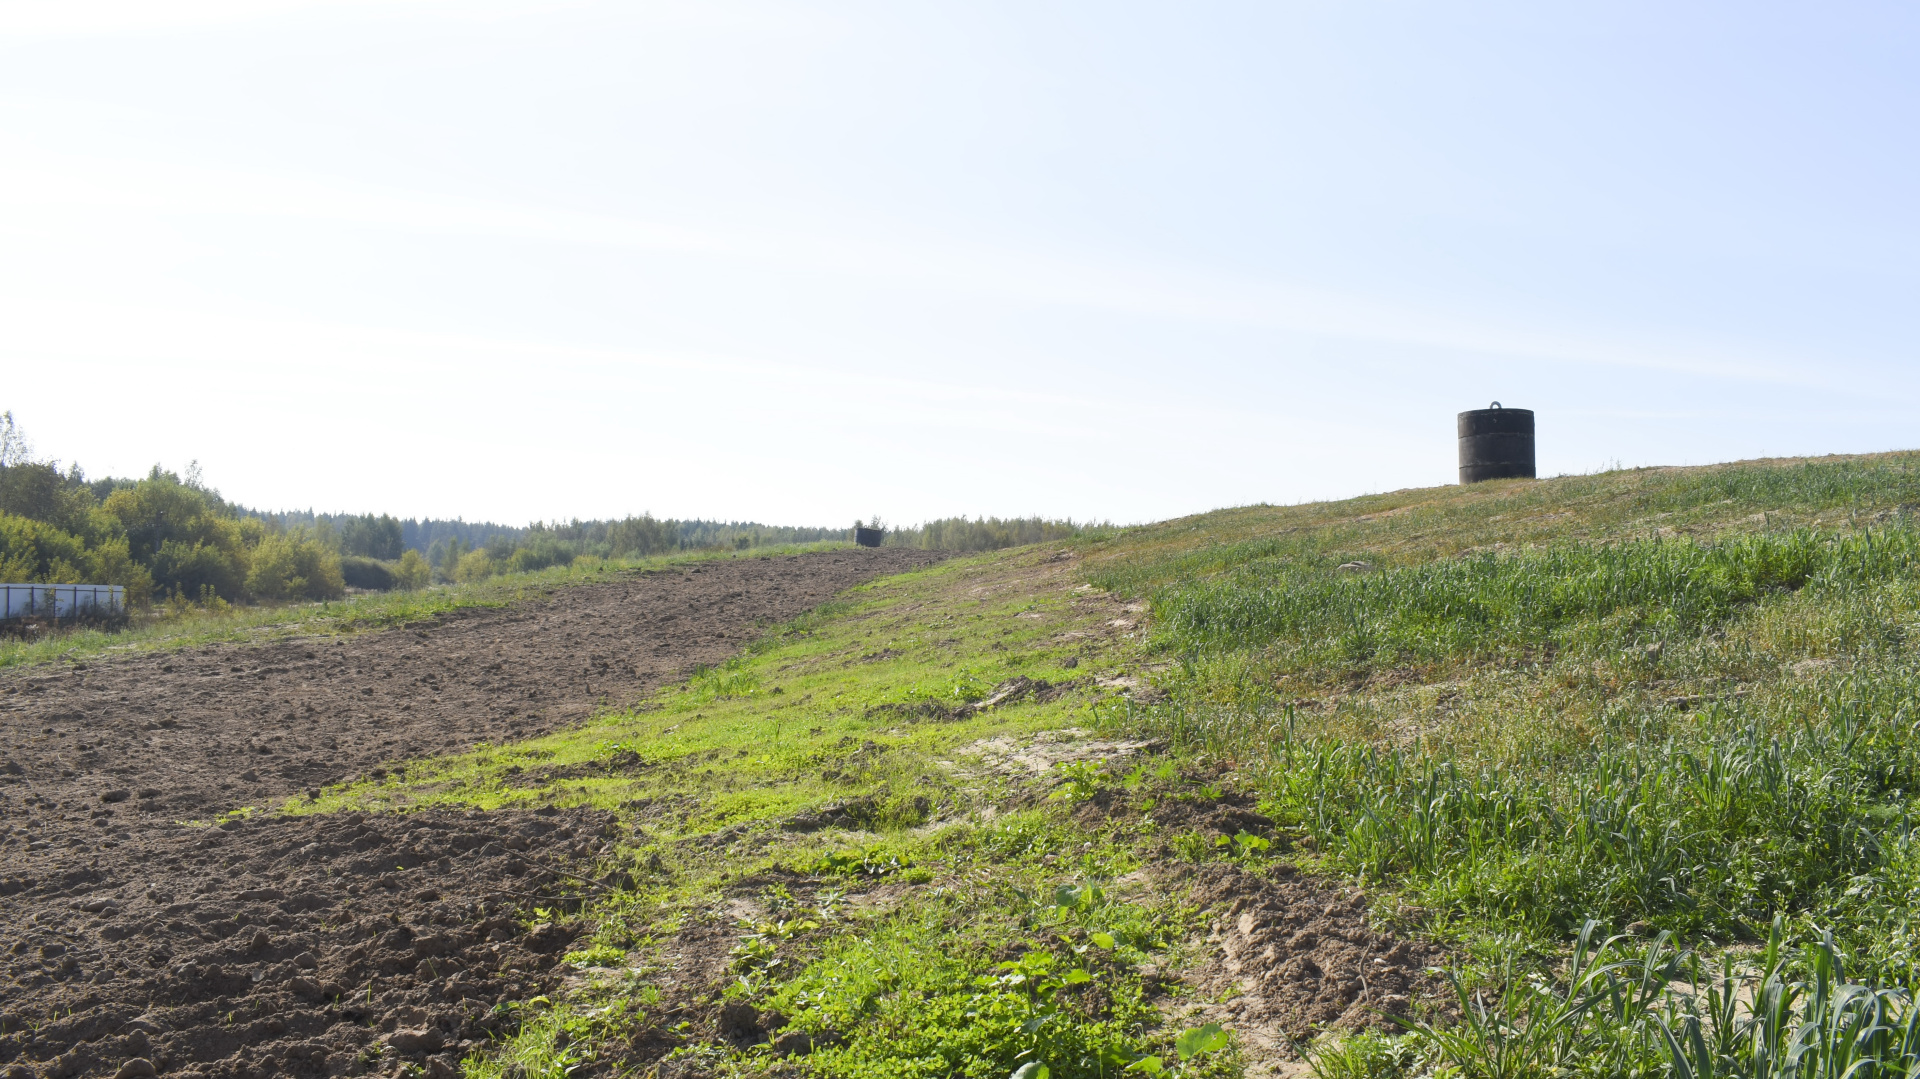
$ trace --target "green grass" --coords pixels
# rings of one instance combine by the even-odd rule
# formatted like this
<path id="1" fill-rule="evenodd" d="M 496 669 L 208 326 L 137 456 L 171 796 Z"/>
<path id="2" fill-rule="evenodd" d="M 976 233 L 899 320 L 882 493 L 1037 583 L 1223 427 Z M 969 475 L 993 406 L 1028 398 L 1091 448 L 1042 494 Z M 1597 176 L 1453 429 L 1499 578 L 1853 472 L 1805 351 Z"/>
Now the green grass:
<path id="1" fill-rule="evenodd" d="M 1342 504 L 1239 510 L 1138 530 L 1096 547 L 1093 579 L 1150 600 L 1155 616 L 1151 649 L 1172 661 L 1165 702 L 1111 717 L 1117 728 L 1166 736 L 1179 751 L 1224 759 L 1291 833 L 1303 864 L 1364 882 L 1426 931 L 1464 947 L 1462 1024 L 1398 1039 L 1333 1039 L 1316 1060 L 1321 1075 L 1409 1075 L 1452 1066 L 1469 1075 L 1769 1073 L 1752 1039 L 1859 1037 L 1869 1062 L 1857 1074 L 1902 1074 L 1913 1059 L 1906 995 L 1920 987 L 1913 914 L 1920 899 L 1911 824 L 1919 813 L 1920 569 L 1907 512 L 1920 489 L 1913 455 L 1665 470 L 1400 493 Z M 1672 931 L 1684 951 L 1732 964 L 1729 984 L 1774 985 L 1804 1008 L 1796 1018 L 1704 1013 L 1705 994 L 1660 983 L 1634 1011 L 1597 1011 L 1565 964 L 1569 942 L 1588 923 Z M 1741 968 L 1746 942 L 1767 941 L 1775 926 L 1789 944 L 1775 967 Z M 1846 1053 L 1805 1048 L 1803 1075 L 1841 1060 Z M 1846 978 L 1904 990 L 1877 997 Z M 1703 1057 L 1693 1031 L 1725 1043 Z M 1883 1026 L 1859 1022 L 1859 1008 L 1879 1009 Z"/>
<path id="2" fill-rule="evenodd" d="M 736 824 L 775 821 L 827 802 L 870 798 L 873 821 L 918 825 L 940 808 L 963 809 L 968 800 L 933 762 L 989 736 L 1065 726 L 1088 707 L 1085 698 L 1071 698 L 1043 706 L 959 712 L 1016 676 L 1061 683 L 1074 677 L 1061 663 L 1084 653 L 1079 643 L 1055 641 L 1070 614 L 1072 593 L 1057 587 L 1042 596 L 1017 591 L 926 624 L 923 609 L 970 579 L 971 563 L 952 563 L 860 588 L 790 624 L 772 629 L 739 658 L 698 672 L 635 711 L 609 711 L 582 727 L 521 743 L 418 763 L 385 780 L 328 788 L 318 800 L 297 799 L 291 805 L 301 812 L 455 804 L 491 808 L 550 804 L 625 809 L 634 801 L 672 799 L 675 808 L 654 826 L 665 839 L 681 838 Z"/>
<path id="3" fill-rule="evenodd" d="M 1052 827 L 1042 815 L 1032 814 L 983 828 L 953 828 L 927 854 L 944 879 L 968 882 L 927 889 L 855 931 L 826 935 L 795 974 L 759 993 L 748 979 L 742 992 L 790 1019 L 792 1029 L 831 1044 L 814 1054 L 810 1064 L 827 1075 L 1000 1078 L 1030 1059 L 1069 1079 L 1116 1074 L 1152 1049 L 1151 1032 L 1161 1023 L 1135 971 L 1139 963 L 1177 943 L 1184 920 L 1172 904 L 1116 901 L 1094 884 L 1052 884 L 1060 875 L 1046 857 L 1083 846 L 1084 834 Z M 1080 855 L 1083 876 L 1110 878 L 1133 864 L 1129 851 L 1103 842 Z M 1026 949 L 1010 956 L 1008 945 L 1017 942 Z M 1003 917 L 981 918 L 983 906 Z"/>
<path id="4" fill-rule="evenodd" d="M 1709 941 L 1756 940 L 1776 911 L 1827 911 L 1863 876 L 1891 869 L 1905 854 L 1918 757 L 1909 726 L 1833 719 L 1832 724 L 1777 727 L 1757 708 L 1744 726 L 1716 707 L 1657 734 L 1651 726 L 1627 731 L 1577 754 L 1557 752 L 1495 764 L 1453 754 L 1360 744 L 1322 736 L 1292 737 L 1282 728 L 1256 746 L 1213 745 L 1249 753 L 1240 778 L 1265 792 L 1264 809 L 1310 840 L 1323 868 L 1400 889 L 1452 932 L 1458 919 L 1489 935 L 1518 930 L 1542 942 L 1564 937 L 1592 916 L 1617 926 L 1640 921 Z M 1877 957 L 1888 976 L 1909 975 L 1905 951 L 1863 939 L 1861 957 Z M 1193 737 L 1169 710 L 1142 723 L 1180 739 Z M 1883 688 L 1889 695 L 1914 691 L 1912 679 Z"/>
<path id="5" fill-rule="evenodd" d="M 282 605 L 220 605 L 212 610 L 195 606 L 178 615 L 169 615 L 164 607 L 135 615 L 133 626 L 117 631 L 85 629 L 55 633 L 38 640 L 0 639 L 0 670 L 127 651 L 172 650 L 219 642 L 249 643 L 289 636 L 343 634 L 410 624 L 459 608 L 503 606 L 568 585 L 602 580 L 615 575 L 695 561 L 766 556 L 845 548 L 847 543 L 828 542 L 744 551 L 698 551 L 636 559 L 593 560 L 526 573 L 506 574 L 471 583 L 441 585 L 419 591 L 360 594 L 339 601 Z"/>
<path id="6" fill-rule="evenodd" d="M 1110 890 L 1160 838 L 1129 823 L 1093 830 L 1069 820 L 1092 766 L 1059 770 L 1064 796 L 1012 814 L 1002 810 L 1031 781 L 990 768 L 980 743 L 1086 724 L 1115 691 L 1086 683 L 1130 670 L 1136 642 L 1101 629 L 1113 605 L 1089 599 L 1071 572 L 1031 553 L 955 561 L 854 589 L 632 711 L 610 711 L 573 732 L 404 766 L 379 779 L 338 786 L 280 807 L 286 812 L 399 811 L 429 806 L 599 806 L 628 821 L 627 841 L 594 875 L 625 874 L 633 887 L 596 898 L 582 891 L 574 915 L 590 927 L 573 956 L 580 965 L 612 964 L 624 973 L 566 1000 L 533 1008 L 517 1039 L 469 1062 L 469 1075 L 555 1075 L 588 1058 L 605 1060 L 635 1030 L 673 1028 L 669 1016 L 702 1005 L 660 990 L 675 932 L 706 919 L 721 895 L 756 904 L 763 914 L 733 927 L 729 998 L 786 1016 L 789 1032 L 821 1039 L 807 1066 L 822 1076 L 1004 1076 L 1030 1062 L 1063 1079 L 1113 1075 L 1150 1056 L 1189 1076 L 1234 1074 L 1231 1053 L 1199 1053 L 1183 1067 L 1140 965 L 1184 944 L 1196 916 L 1166 896 Z M 696 1029 L 677 1053 L 716 1074 L 760 1075 L 774 1064 L 770 1049 L 732 1047 Z M 1081 688 L 1045 702 L 1020 697 L 992 708 L 971 708 L 1018 678 Z M 785 832 L 783 823 L 827 807 L 844 811 L 841 826 Z"/>
<path id="7" fill-rule="evenodd" d="M 1168 703 L 1133 713 L 1130 725 L 1242 762 L 1241 780 L 1263 791 L 1268 809 L 1307 837 L 1323 867 L 1397 889 L 1434 915 L 1436 932 L 1494 935 L 1518 930 L 1540 944 L 1563 938 L 1590 916 L 1615 926 L 1640 921 L 1706 940 L 1760 939 L 1777 912 L 1829 925 L 1857 884 L 1899 870 L 1920 784 L 1915 707 L 1920 671 L 1908 634 L 1920 615 L 1920 578 L 1912 556 L 1920 537 L 1901 526 L 1846 535 L 1790 533 L 1545 548 L 1342 579 L 1297 569 L 1236 590 L 1231 581 L 1162 588 L 1157 647 L 1185 655 Z M 1876 975 L 1910 978 L 1905 919 L 1891 936 L 1881 922 L 1835 930 Z M 1300 704 L 1297 695 L 1345 686 L 1359 691 Z"/>
<path id="8" fill-rule="evenodd" d="M 1412 1036 L 1395 1038 L 1372 1033 L 1327 1039 L 1307 1051 L 1315 1074 L 1325 1079 L 1448 1074 L 1492 1077 L 1575 1076 L 1767 1079 L 1784 1076 L 1904 1079 L 1920 1069 L 1920 1010 L 1903 990 L 1849 981 L 1844 954 L 1827 938 L 1795 951 L 1777 920 L 1757 961 L 1742 970 L 1725 954 L 1716 968 L 1694 951 L 1674 948 L 1664 933 L 1648 944 L 1602 935 L 1596 922 L 1585 926 L 1559 978 L 1523 978 L 1509 963 L 1497 989 L 1474 989 L 1454 979 L 1460 1021 L 1446 1025 L 1416 1024 Z"/>
<path id="9" fill-rule="evenodd" d="M 1828 595 L 1907 576 L 1920 561 L 1920 531 L 1903 526 L 1842 535 L 1808 530 L 1728 536 L 1705 544 L 1686 539 L 1650 539 L 1613 544 L 1575 543 L 1477 554 L 1372 573 L 1341 573 L 1333 565 L 1280 558 L 1257 561 L 1216 578 L 1162 587 L 1153 597 L 1161 647 L 1183 653 L 1217 653 L 1272 648 L 1283 652 L 1285 666 L 1299 668 L 1510 660 L 1570 652 L 1588 659 L 1623 647 L 1689 639 L 1716 627 L 1766 594 L 1809 587 Z"/>
<path id="10" fill-rule="evenodd" d="M 1906 515 L 1920 505 L 1920 453 L 1891 453 L 1871 456 L 1730 464 L 1687 469 L 1639 469 L 1535 481 L 1516 480 L 1393 492 L 1340 501 L 1283 507 L 1250 506 L 1123 530 L 1109 541 L 1089 544 L 1090 580 L 1104 588 L 1138 596 L 1163 583 L 1192 581 L 1251 562 L 1275 558 L 1342 561 L 1361 556 L 1385 565 L 1415 565 L 1502 545 L 1534 546 L 1572 540 L 1616 541 L 1658 534 L 1698 535 L 1857 524 Z"/>
<path id="11" fill-rule="evenodd" d="M 579 962 L 613 969 L 570 998 L 531 1006 L 521 1036 L 468 1062 L 470 1075 L 557 1075 L 583 1061 L 611 1062 L 634 1031 L 672 1031 L 689 1068 L 715 1075 L 981 1075 L 1101 1075 L 1179 1053 L 1142 966 L 1176 969 L 1194 954 L 1200 913 L 1126 882 L 1167 858 L 1285 861 L 1364 886 L 1382 917 L 1455 947 L 1458 1017 L 1401 1035 L 1326 1033 L 1307 1049 L 1319 1076 L 1907 1075 L 1920 1049 L 1915 1016 L 1920 800 L 1920 534 L 1907 517 L 1920 498 L 1920 454 L 1891 454 L 1501 482 L 1291 507 L 1248 507 L 954 562 L 857 589 L 638 709 L 531 742 L 425 762 L 282 807 L 291 812 L 454 806 L 596 805 L 622 815 L 628 838 L 600 871 L 624 872 L 634 887 L 580 902 Z M 1133 777 L 1185 796 L 1189 781 L 1252 792 L 1279 827 L 1272 849 L 1218 848 L 1126 814 L 1091 822 L 1073 809 L 1116 777 L 1078 764 L 1034 778 L 992 766 L 983 746 L 1065 728 L 1165 740 L 1165 756 Z M 723 1003 L 674 998 L 664 958 L 676 934 L 712 922 L 724 902 L 756 911 L 729 931 L 728 999 L 777 1013 L 819 1047 L 805 1058 L 729 1046 L 684 1018 Z M 1017 677 L 1077 683 L 1065 696 L 968 709 Z M 1194 1056 L 1188 1074 L 1238 1074 L 1238 1050 Z M 795 833 L 784 822 L 834 806 L 841 825 Z M 1155 692 L 1123 699 L 1119 674 L 1150 677 Z M 1152 612 L 1141 636 L 1125 600 Z"/>

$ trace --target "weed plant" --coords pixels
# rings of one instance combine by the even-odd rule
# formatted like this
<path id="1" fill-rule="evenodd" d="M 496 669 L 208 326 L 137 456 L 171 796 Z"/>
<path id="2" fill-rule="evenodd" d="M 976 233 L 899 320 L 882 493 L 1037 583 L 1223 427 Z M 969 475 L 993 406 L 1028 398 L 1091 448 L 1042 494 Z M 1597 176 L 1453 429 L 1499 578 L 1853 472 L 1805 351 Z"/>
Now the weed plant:
<path id="1" fill-rule="evenodd" d="M 1585 925 L 1565 968 L 1555 977 L 1527 976 L 1508 963 L 1492 987 L 1474 988 L 1453 977 L 1460 1021 L 1451 1025 L 1411 1024 L 1412 1036 L 1398 1039 L 1374 1034 L 1328 1039 L 1308 1052 L 1314 1071 L 1322 1079 L 1363 1079 L 1445 1073 L 1500 1079 L 1564 1076 L 1625 1077 L 1670 1076 L 1676 1079 L 1896 1079 L 1920 1071 L 1920 1010 L 1905 990 L 1848 981 L 1844 955 L 1829 938 L 1812 941 L 1797 952 L 1787 945 L 1784 924 L 1776 919 L 1756 968 L 1740 966 L 1727 954 L 1713 967 L 1691 950 L 1675 950 L 1664 933 L 1646 944 L 1618 936 L 1602 940 L 1597 922 Z"/>
<path id="2" fill-rule="evenodd" d="M 1646 541 L 1593 552 L 1549 551 L 1536 564 L 1585 572 L 1511 577 L 1531 556 L 1474 557 L 1459 566 L 1405 571 L 1400 592 L 1365 583 L 1358 594 L 1386 626 L 1448 626 L 1425 639 L 1461 642 L 1453 658 L 1516 661 L 1504 644 L 1548 641 L 1519 676 L 1545 702 L 1517 736 L 1510 726 L 1491 739 L 1465 722 L 1436 726 L 1413 741 L 1353 738 L 1321 713 L 1209 705 L 1207 667 L 1173 679 L 1179 696 L 1124 718 L 1132 726 L 1245 762 L 1271 813 L 1302 833 L 1328 868 L 1401 889 L 1439 919 L 1551 940 L 1594 916 L 1617 926 L 1637 921 L 1712 940 L 1758 939 L 1773 914 L 1868 913 L 1860 893 L 1911 898 L 1910 833 L 1920 772 L 1914 707 L 1920 676 L 1901 627 L 1913 610 L 1910 531 L 1830 537 L 1797 532 L 1676 550 L 1684 541 Z M 1587 667 L 1593 657 L 1613 655 L 1631 644 L 1627 668 L 1652 675 L 1663 661 L 1724 687 L 1728 673 L 1763 676 L 1719 695 L 1631 700 Z M 1877 977 L 1911 978 L 1905 914 L 1836 929 Z M 1799 676 L 1792 655 L 1805 636 L 1782 625 L 1810 621 L 1832 633 L 1836 607 L 1861 620 L 1844 673 L 1823 665 Z M 1281 638 L 1293 672 L 1306 654 L 1333 668 L 1380 658 L 1301 643 L 1304 635 Z M 1490 596 L 1508 603 L 1506 617 L 1432 618 L 1432 611 L 1477 614 L 1496 604 L 1459 599 Z M 1289 596 L 1266 606 L 1303 612 L 1310 604 Z M 1661 628 L 1654 650 L 1640 648 L 1648 623 Z M 1164 639 L 1177 645 L 1187 626 L 1171 619 Z M 1300 591 L 1325 597 L 1322 577 L 1299 584 Z M 1292 624 L 1317 629 L 1328 623 L 1305 615 Z M 1804 594 L 1762 599 L 1798 583 Z M 1755 656 L 1755 641 L 1787 654 Z M 1581 708 L 1581 683 L 1598 708 Z"/>
<path id="3" fill-rule="evenodd" d="M 811 1063 L 822 1074 L 850 1076 L 973 1077 L 997 1079 L 1032 1061 L 1063 1079 L 1116 1075 L 1148 1055 L 1159 1019 L 1134 968 L 1141 960 L 1171 944 L 1172 911 L 1110 900 L 1097 885 L 1059 885 L 1043 902 L 1015 883 L 1049 875 L 1032 843 L 1023 848 L 1027 864 L 989 875 L 1004 892 L 992 906 L 1018 912 L 1010 923 L 979 918 L 982 897 L 972 889 L 944 889 L 864 928 L 832 937 L 815 960 L 764 998 L 766 1005 L 789 1018 L 795 1031 L 825 1044 Z M 1006 849 L 989 835 L 981 850 Z"/>

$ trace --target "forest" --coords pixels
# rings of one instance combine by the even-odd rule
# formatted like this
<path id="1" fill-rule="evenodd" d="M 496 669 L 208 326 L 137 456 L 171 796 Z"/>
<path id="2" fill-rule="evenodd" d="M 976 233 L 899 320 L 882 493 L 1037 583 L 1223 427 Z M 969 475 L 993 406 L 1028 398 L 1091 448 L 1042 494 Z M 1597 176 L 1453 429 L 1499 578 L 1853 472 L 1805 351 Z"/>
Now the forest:
<path id="1" fill-rule="evenodd" d="M 351 514 L 259 510 L 228 501 L 191 465 L 182 475 L 155 465 L 143 478 L 89 478 L 83 467 L 35 457 L 10 412 L 0 413 L 0 582 L 123 584 L 135 610 L 154 604 L 269 603 L 336 599 L 353 589 L 386 591 L 535 571 L 584 559 L 620 560 L 691 550 L 737 550 L 848 540 L 848 528 L 775 526 L 746 521 L 656 518 L 650 512 L 618 519 L 508 525 L 369 513 Z M 877 516 L 871 522 L 886 532 L 886 545 L 976 552 L 1082 535 L 1086 526 L 1041 518 L 945 518 L 910 528 L 886 529 Z"/>

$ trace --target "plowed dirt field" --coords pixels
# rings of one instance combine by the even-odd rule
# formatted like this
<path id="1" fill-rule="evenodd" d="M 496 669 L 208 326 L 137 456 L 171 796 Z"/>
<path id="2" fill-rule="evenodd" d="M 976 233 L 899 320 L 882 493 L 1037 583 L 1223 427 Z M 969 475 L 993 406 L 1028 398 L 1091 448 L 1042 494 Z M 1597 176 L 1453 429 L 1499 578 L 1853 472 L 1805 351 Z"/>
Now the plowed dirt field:
<path id="1" fill-rule="evenodd" d="M 399 818 L 264 819 L 199 829 L 182 825 L 415 758 L 535 735 L 580 722 L 601 708 L 633 703 L 696 666 L 724 661 L 766 624 L 791 619 L 851 585 L 934 562 L 930 552 L 883 549 L 705 562 L 564 589 L 508 608 L 464 608 L 417 626 L 337 638 L 296 638 L 252 646 L 221 645 L 24 670 L 0 676 L 0 941 L 0 1075 L 25 1076 L 200 1074 L 221 1076 L 387 1074 L 411 1065 L 451 1075 L 461 1053 L 503 1021 L 493 1006 L 547 987 L 565 940 L 505 915 L 581 886 L 603 844 L 606 819 L 521 813 L 417 814 Z"/>

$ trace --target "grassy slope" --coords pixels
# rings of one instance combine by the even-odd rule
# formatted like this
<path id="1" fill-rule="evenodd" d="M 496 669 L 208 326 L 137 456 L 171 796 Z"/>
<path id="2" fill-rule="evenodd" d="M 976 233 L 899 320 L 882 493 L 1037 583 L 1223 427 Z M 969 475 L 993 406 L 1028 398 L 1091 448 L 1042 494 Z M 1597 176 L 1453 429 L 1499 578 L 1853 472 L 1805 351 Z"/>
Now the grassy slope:
<path id="1" fill-rule="evenodd" d="M 1183 662 L 1165 681 L 1174 697 L 1144 723 L 1250 762 L 1275 803 L 1344 870 L 1407 884 L 1451 919 L 1550 939 L 1591 915 L 1737 939 L 1762 935 L 1773 911 L 1818 907 L 1822 888 L 1880 866 L 1885 845 L 1852 827 L 1859 819 L 1900 819 L 1914 785 L 1907 704 L 1919 682 L 1907 636 L 1919 604 L 1916 537 L 1903 512 L 1920 493 L 1913 457 L 1645 472 L 1405 493 L 1348 503 L 1258 512 L 1286 532 L 1193 550 L 1166 541 L 1182 521 L 1128 537 L 1089 558 L 1093 578 L 1152 595 L 1161 650 Z M 1416 822 L 1418 834 L 1353 827 L 1368 812 Z M 1576 881 L 1561 879 L 1579 858 L 1618 862 Z M 1230 511 L 1226 533 L 1250 532 L 1251 511 Z M 1502 843 L 1459 834 L 1481 826 L 1503 829 Z M 1589 835 L 1558 818 L 1583 815 L 1604 835 Z M 1343 575 L 1336 566 L 1359 558 L 1381 568 Z M 1204 557 L 1216 573 L 1204 579 L 1187 568 Z M 1897 949 L 1863 941 L 1898 966 Z M 1422 565 L 1410 552 L 1454 558 Z M 1697 789 L 1677 780 L 1701 771 Z"/>
<path id="2" fill-rule="evenodd" d="M 1920 778 L 1913 707 L 1920 680 L 1912 639 L 1920 604 L 1920 539 L 1906 515 L 1920 499 L 1920 456 L 1894 455 L 1643 471 L 1397 493 L 1325 505 L 1233 510 L 1134 531 L 1088 553 L 1090 580 L 1151 600 L 1169 700 L 1135 719 L 1182 750 L 1228 758 L 1319 869 L 1367 880 L 1435 934 L 1465 943 L 1477 960 L 1465 978 L 1496 993 L 1494 1013 L 1562 1030 L 1536 1043 L 1495 1022 L 1391 1047 L 1367 1038 L 1321 1059 L 1322 1074 L 1394 1074 L 1451 1064 L 1471 1074 L 1661 1073 L 1669 1058 L 1653 1014 L 1705 1008 L 1655 987 L 1637 1005 L 1581 1011 L 1582 989 L 1513 977 L 1535 963 L 1553 971 L 1587 918 L 1640 932 L 1671 931 L 1680 947 L 1733 958 L 1747 942 L 1835 940 L 1834 955 L 1857 977 L 1913 987 L 1920 855 L 1908 837 Z M 1726 1074 L 1759 1074 L 1750 1035 L 1789 1028 L 1728 1013 L 1723 1023 L 1703 1014 L 1697 1057 Z M 1839 1020 L 1805 996 L 1812 1031 L 1832 1032 Z M 1703 975 L 1683 963 L 1666 968 L 1659 983 Z M 1915 1011 L 1894 1007 L 1912 1036 Z"/>
<path id="3" fill-rule="evenodd" d="M 1100 755 L 1103 744 L 1086 732 L 1137 677 L 1135 613 L 1080 582 L 1075 560 L 1053 548 L 962 560 L 858 588 L 634 712 L 609 713 L 579 731 L 435 761 L 289 803 L 288 811 L 391 810 L 424 805 L 589 805 L 619 811 L 630 823 L 629 840 L 595 875 L 624 874 L 632 886 L 581 911 L 593 932 L 577 956 L 601 981 L 569 1003 L 538 1015 L 515 1044 L 469 1069 L 499 1075 L 516 1066 L 547 1075 L 594 1051 L 610 1055 L 638 1030 L 683 1042 L 678 1054 L 753 1075 L 766 1066 L 766 1050 L 742 1052 L 718 1042 L 708 1021 L 677 1032 L 669 1015 L 709 1015 L 718 1001 L 675 995 L 690 973 L 671 956 L 689 949 L 681 933 L 716 925 L 734 951 L 730 996 L 780 1011 L 796 1031 L 849 1033 L 845 1044 L 812 1054 L 814 1065 L 843 1075 L 1004 1075 L 1035 1047 L 1112 1072 L 1164 1039 L 1136 964 L 1183 941 L 1187 914 L 1151 897 L 1123 901 L 1099 887 L 1139 866 L 1135 834 L 1092 835 L 1063 818 L 1064 803 L 1014 809 L 1032 766 L 1006 759 L 1044 730 L 1040 755 Z M 1089 970 L 1102 991 L 1098 1007 L 1053 998 L 1075 978 Z M 995 967 L 1010 938 L 1039 945 L 1023 973 Z M 785 831 L 781 824 L 828 807 L 846 814 L 819 831 Z M 974 708 L 1023 678 L 1036 687 L 998 707 Z M 1135 782 L 1172 790 L 1181 783 L 1171 770 Z M 737 915 L 715 916 L 728 895 Z M 562 1029 L 573 1047 L 554 1048 Z"/>
<path id="4" fill-rule="evenodd" d="M 1316 1064 L 1323 1075 L 1665 1073 L 1664 1018 L 1684 1036 L 1689 999 L 1668 987 L 1702 973 L 1674 960 L 1673 946 L 1743 961 L 1773 931 L 1789 946 L 1832 930 L 1854 974 L 1910 983 L 1920 863 L 1904 834 L 1916 805 L 1912 701 L 1920 676 L 1909 639 L 1920 596 L 1907 509 L 1920 501 L 1920 456 L 1883 456 L 1607 474 L 1384 494 L 1338 503 L 1228 510 L 1078 542 L 972 558 L 862 588 L 641 710 L 538 741 L 436 761 L 287 807 L 297 812 L 454 802 L 592 804 L 619 812 L 628 837 L 604 867 L 621 888 L 583 895 L 572 916 L 586 924 L 574 994 L 533 1008 L 518 1040 L 468 1062 L 471 1074 L 555 1074 L 579 1060 L 620 1061 L 635 1044 L 668 1045 L 712 1074 L 1006 1075 L 1021 1062 L 1046 1061 L 1056 1076 L 1108 1075 L 1150 1050 L 1173 1060 L 1143 969 L 1180 964 L 1196 913 L 1126 885 L 1143 861 L 1210 855 L 1135 819 L 1088 827 L 1069 815 L 1076 799 L 1126 782 L 1161 798 L 1207 798 L 1200 777 L 1257 792 L 1295 863 L 1361 881 L 1405 923 L 1462 946 L 1464 984 L 1491 994 L 1458 1028 L 1395 1040 L 1371 1036 L 1322 1042 Z M 727 998 L 780 1012 L 794 1031 L 843 1039 L 801 1061 L 726 1046 L 711 1023 L 718 1000 L 688 998 L 687 953 L 726 946 Z M 1129 772 L 1072 765 L 1036 780 L 983 750 L 1063 728 L 1164 739 L 1171 759 Z M 1603 959 L 1636 958 L 1639 990 L 1599 1002 L 1566 961 L 1585 919 L 1675 937 L 1613 942 Z M 1076 683 L 1065 695 L 953 716 L 1016 676 Z M 1701 1045 L 1724 1056 L 1719 1074 L 1754 1074 L 1731 1025 L 1703 1017 Z M 1789 947 L 1751 959 L 1789 983 L 1803 967 Z M 782 823 L 832 805 L 845 811 L 819 831 L 784 831 Z M 1793 1007 L 1833 1030 L 1832 995 L 1810 994 Z M 1145 671 L 1161 692 L 1125 703 L 1122 676 Z M 1233 1073 L 1236 1059 L 1217 1052 L 1191 1062 L 1194 1072 Z M 1031 970 L 1003 966 L 1010 942 L 1028 945 Z"/>

